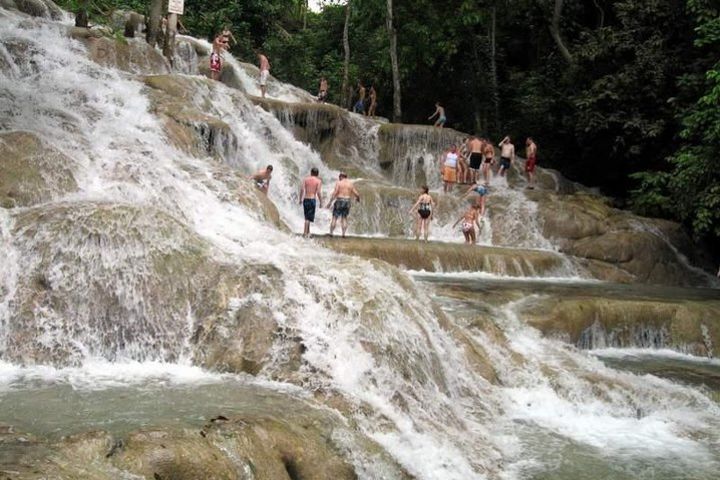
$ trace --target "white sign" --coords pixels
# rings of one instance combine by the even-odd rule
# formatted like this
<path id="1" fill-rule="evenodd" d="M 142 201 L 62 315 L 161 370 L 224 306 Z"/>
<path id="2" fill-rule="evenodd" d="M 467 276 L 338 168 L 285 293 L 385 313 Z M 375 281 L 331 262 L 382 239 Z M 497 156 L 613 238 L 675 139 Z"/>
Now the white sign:
<path id="1" fill-rule="evenodd" d="M 184 11 L 184 0 L 169 0 L 168 3 L 168 13 L 173 13 L 182 15 Z"/>

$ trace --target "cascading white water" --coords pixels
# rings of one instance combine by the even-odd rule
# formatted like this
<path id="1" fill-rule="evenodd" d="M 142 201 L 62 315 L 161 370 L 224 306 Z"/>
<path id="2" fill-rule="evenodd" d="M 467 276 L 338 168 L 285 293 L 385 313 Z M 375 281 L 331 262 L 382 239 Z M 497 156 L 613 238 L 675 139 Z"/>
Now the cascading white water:
<path id="1" fill-rule="evenodd" d="M 460 344 L 454 317 L 447 317 L 434 308 L 430 286 L 419 286 L 391 267 L 329 252 L 311 242 L 292 237 L 262 220 L 259 202 L 249 206 L 236 198 L 237 177 L 222 178 L 215 158 L 192 156 L 172 146 L 151 107 L 142 84 L 129 76 L 89 62 L 81 44 L 63 36 L 64 25 L 8 13 L 0 28 L 0 52 L 12 62 L 0 73 L 0 131 L 30 131 L 71 159 L 77 191 L 49 196 L 39 205 L 0 210 L 0 255 L 4 260 L 0 279 L 0 361 L 5 361 L 18 338 L 7 336 L 22 318 L 46 329 L 40 343 L 50 349 L 61 343 L 76 347 L 78 369 L 131 361 L 152 368 L 169 363 L 190 366 L 192 334 L 197 319 L 191 295 L 202 285 L 202 265 L 213 263 L 233 271 L 248 265 L 269 264 L 280 273 L 274 295 L 253 295 L 252 300 L 267 306 L 275 322 L 303 339 L 303 363 L 293 380 L 307 391 L 337 392 L 347 400 L 359 429 L 386 449 L 409 473 L 420 479 L 461 479 L 524 476 L 527 469 L 519 464 L 524 452 L 531 451 L 514 429 L 516 422 L 532 422 L 545 430 L 590 447 L 607 446 L 625 429 L 640 425 L 643 440 L 655 436 L 655 443 L 634 447 L 633 455 L 649 459 L 676 447 L 698 461 L 709 462 L 702 441 L 686 438 L 692 434 L 718 442 L 707 429 L 718 424 L 720 413 L 700 392 L 655 379 L 649 387 L 638 377 L 609 370 L 558 343 L 541 338 L 507 310 L 496 315 L 509 340 L 509 346 L 480 333 L 472 340 L 490 355 L 502 383 L 493 385 L 478 372 L 466 355 L 469 346 Z M 302 220 L 297 197 L 299 179 L 313 166 L 320 166 L 323 179 L 330 184 L 336 175 L 309 146 L 296 141 L 273 115 L 252 104 L 243 94 L 221 85 L 194 78 L 195 106 L 227 123 L 234 139 L 222 153 L 224 161 L 245 174 L 271 163 L 276 167 L 269 195 L 290 227 L 298 231 Z M 69 302 L 67 308 L 33 298 L 26 311 L 20 311 L 21 286 L 28 288 L 37 281 L 51 295 Z M 287 379 L 282 366 L 285 353 L 280 339 L 260 377 Z M 25 351 L 0 367 L 17 372 L 21 364 L 54 359 Z M 597 431 L 585 436 L 572 426 L 573 419 L 585 421 Z M 604 377 L 598 392 L 584 377 L 599 369 Z M 159 268 L 176 273 L 166 285 L 153 277 Z M 644 404 L 645 419 L 635 425 L 635 405 Z M 367 458 L 358 469 L 380 478 Z M 28 46 L 19 56 L 6 47 L 14 42 Z M 232 307 L 249 300 L 239 295 L 227 303 Z M 563 417 L 558 405 L 568 406 L 573 416 Z M 688 406 L 678 415 L 671 413 L 683 401 Z M 191 262 L 192 268 L 178 267 L 175 262 Z M 75 316 L 58 317 L 57 312 L 76 312 Z M 527 402 L 541 405 L 543 410 L 529 409 Z M 27 278 L 40 272 L 43 278 Z"/>

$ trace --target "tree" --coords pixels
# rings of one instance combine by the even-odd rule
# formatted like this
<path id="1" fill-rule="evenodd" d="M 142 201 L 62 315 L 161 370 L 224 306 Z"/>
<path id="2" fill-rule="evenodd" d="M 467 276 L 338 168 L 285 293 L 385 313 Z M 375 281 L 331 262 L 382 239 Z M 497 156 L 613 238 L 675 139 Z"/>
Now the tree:
<path id="1" fill-rule="evenodd" d="M 159 44 L 161 38 L 162 28 L 161 30 L 162 23 L 164 0 L 150 0 L 146 29 L 146 41 L 153 47 Z"/>
<path id="2" fill-rule="evenodd" d="M 387 0 L 387 14 L 386 21 L 390 47 L 390 56 L 392 69 L 393 89 L 393 121 L 398 122 L 402 121 L 401 94 L 400 74 L 399 69 L 397 49 L 397 35 L 393 23 L 393 0 Z"/>
<path id="3" fill-rule="evenodd" d="M 343 32 L 343 46 L 344 54 L 343 73 L 341 91 L 341 107 L 350 108 L 349 80 L 350 53 L 349 34 L 349 27 L 351 7 L 351 0 L 347 0 L 347 3 L 345 7 L 345 18 Z"/>

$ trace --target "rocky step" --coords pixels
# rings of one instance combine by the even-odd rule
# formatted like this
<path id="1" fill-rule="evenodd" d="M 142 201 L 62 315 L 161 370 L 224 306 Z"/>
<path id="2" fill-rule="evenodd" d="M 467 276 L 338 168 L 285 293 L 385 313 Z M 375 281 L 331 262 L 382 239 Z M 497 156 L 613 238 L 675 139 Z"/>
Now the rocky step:
<path id="1" fill-rule="evenodd" d="M 567 261 L 563 256 L 549 251 L 494 247 L 437 242 L 425 242 L 405 239 L 324 236 L 316 238 L 321 244 L 338 252 L 355 255 L 366 258 L 376 258 L 407 270 L 434 272 L 455 272 L 464 271 L 481 272 L 514 277 L 532 277 L 557 275 L 567 267 Z"/>

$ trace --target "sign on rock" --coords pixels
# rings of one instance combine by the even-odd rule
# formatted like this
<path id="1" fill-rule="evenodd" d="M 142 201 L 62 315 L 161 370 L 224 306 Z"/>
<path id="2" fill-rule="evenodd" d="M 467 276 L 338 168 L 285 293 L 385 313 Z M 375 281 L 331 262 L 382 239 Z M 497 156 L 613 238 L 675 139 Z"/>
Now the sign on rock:
<path id="1" fill-rule="evenodd" d="M 182 15 L 184 11 L 184 0 L 169 0 L 168 3 L 168 13 L 173 13 Z"/>

